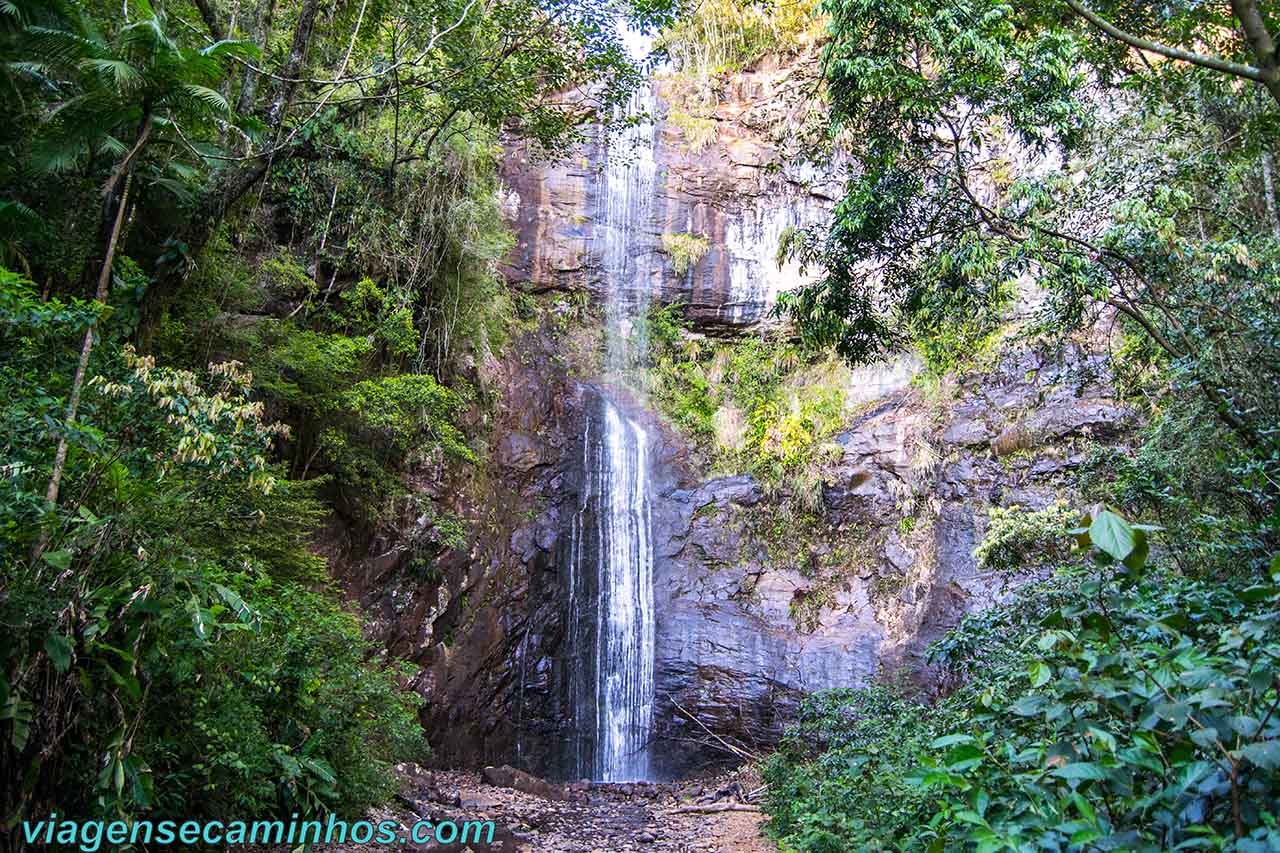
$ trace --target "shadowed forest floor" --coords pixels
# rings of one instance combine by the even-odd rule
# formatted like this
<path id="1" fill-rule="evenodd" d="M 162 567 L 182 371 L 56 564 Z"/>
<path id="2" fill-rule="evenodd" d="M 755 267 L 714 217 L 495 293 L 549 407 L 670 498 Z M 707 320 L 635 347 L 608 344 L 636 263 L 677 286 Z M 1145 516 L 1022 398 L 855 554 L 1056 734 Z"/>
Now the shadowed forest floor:
<path id="1" fill-rule="evenodd" d="M 777 850 L 762 834 L 763 815 L 741 801 L 760 785 L 756 772 L 745 768 L 702 780 L 665 784 L 622 784 L 576 783 L 562 787 L 534 780 L 542 795 L 488 783 L 481 773 L 425 770 L 410 766 L 403 770 L 404 788 L 393 805 L 372 810 L 367 818 L 372 821 L 394 820 L 406 827 L 419 820 L 444 821 L 494 820 L 497 828 L 492 844 L 333 845 L 317 848 L 332 853 L 371 853 L 390 850 L 446 853 L 620 853 L 624 851 L 668 851 L 676 853 L 766 853 Z"/>

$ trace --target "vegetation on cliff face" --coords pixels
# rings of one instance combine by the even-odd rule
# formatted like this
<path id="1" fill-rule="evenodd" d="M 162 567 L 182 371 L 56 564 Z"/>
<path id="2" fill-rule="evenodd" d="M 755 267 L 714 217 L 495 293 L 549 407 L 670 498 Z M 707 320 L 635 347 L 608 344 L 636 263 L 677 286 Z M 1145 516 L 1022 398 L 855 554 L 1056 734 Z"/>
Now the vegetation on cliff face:
<path id="1" fill-rule="evenodd" d="M 773 332 L 726 341 L 714 341 L 689 334 L 677 303 L 652 310 L 645 322 L 648 351 L 643 369 L 643 382 L 657 408 L 698 446 L 710 471 L 723 474 L 751 473 L 771 492 L 785 496 L 787 505 L 800 512 L 814 509 L 821 501 L 821 474 L 824 461 L 832 449 L 827 440 L 852 414 L 846 400 L 847 368 L 822 353 L 805 352 Z"/>
<path id="2" fill-rule="evenodd" d="M 322 527 L 358 554 L 392 512 L 405 509 L 404 472 L 415 465 L 481 465 L 484 459 L 462 421 L 487 399 L 478 365 L 503 346 L 516 311 L 497 270 L 510 244 L 497 201 L 497 133 L 513 129 L 554 152 L 625 100 L 640 76 L 620 45 L 615 4 L 527 0 L 277 4 L 222 0 L 114 5 L 16 0 L 0 8 L 4 118 L 0 128 L 0 392 L 4 394 L 0 528 L 0 825 L 7 831 L 26 817 L 259 817 L 360 812 L 393 792 L 392 762 L 421 756 L 425 743 L 404 673 L 364 639 L 358 620 L 343 608 L 316 545 Z M 442 508 L 424 506 L 425 538 L 457 544 L 467 531 Z M 668 19 L 659 2 L 628 11 L 638 26 Z"/>
<path id="3" fill-rule="evenodd" d="M 816 696 L 768 768 L 771 828 L 786 850 L 1273 850 L 1280 846 L 1280 634 L 1280 523 L 1276 503 L 1280 461 L 1280 229 L 1271 170 L 1280 117 L 1274 10 L 1247 0 L 1228 5 L 1049 2 L 1022 3 L 832 0 L 824 63 L 835 136 L 855 158 L 854 177 L 828 231 L 792 234 L 784 251 L 822 269 L 819 282 L 783 297 L 808 346 L 832 346 L 852 362 L 871 362 L 906 346 L 921 350 L 933 376 L 961 370 L 999 334 L 1017 292 L 1035 284 L 1044 294 L 1028 331 L 1052 339 L 1109 329 L 1117 391 L 1145 417 L 1131 448 L 1098 449 L 1075 484 L 1098 504 L 1088 517 L 1056 505 L 1037 513 L 998 509 L 975 557 L 1000 573 L 1057 566 L 1050 580 L 1020 590 L 1011 602 L 965 621 L 931 649 L 943 686 L 932 705 L 877 689 Z M 1162 526 L 1131 525 L 1121 514 Z"/>

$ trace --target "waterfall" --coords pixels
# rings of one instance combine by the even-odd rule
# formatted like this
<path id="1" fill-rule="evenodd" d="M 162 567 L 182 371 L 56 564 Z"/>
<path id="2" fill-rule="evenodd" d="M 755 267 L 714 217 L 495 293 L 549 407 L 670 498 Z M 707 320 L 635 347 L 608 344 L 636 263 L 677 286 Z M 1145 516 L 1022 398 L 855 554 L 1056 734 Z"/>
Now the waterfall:
<path id="1" fill-rule="evenodd" d="M 648 741 L 652 727 L 654 696 L 653 550 L 650 532 L 651 506 L 650 438 L 645 428 L 603 390 L 584 425 L 584 488 L 571 533 L 568 584 L 572 698 L 575 730 L 573 763 L 578 775 L 604 781 L 644 780 L 649 776 Z M 606 371 L 620 377 L 645 344 L 637 320 L 647 308 L 651 289 L 657 280 L 652 257 L 638 255 L 636 233 L 649 225 L 655 175 L 652 89 L 644 85 L 633 97 L 626 115 L 636 120 L 606 143 L 604 170 L 597 185 L 602 267 L 606 276 Z"/>
<path id="2" fill-rule="evenodd" d="M 642 426 L 624 414 L 614 402 L 601 394 L 588 416 L 584 436 L 582 497 L 571 530 L 568 582 L 570 655 L 573 709 L 576 731 L 572 761 L 575 775 L 606 781 L 644 780 L 649 776 L 648 740 L 652 726 L 654 689 L 653 548 L 651 538 L 651 502 L 649 438 Z"/>

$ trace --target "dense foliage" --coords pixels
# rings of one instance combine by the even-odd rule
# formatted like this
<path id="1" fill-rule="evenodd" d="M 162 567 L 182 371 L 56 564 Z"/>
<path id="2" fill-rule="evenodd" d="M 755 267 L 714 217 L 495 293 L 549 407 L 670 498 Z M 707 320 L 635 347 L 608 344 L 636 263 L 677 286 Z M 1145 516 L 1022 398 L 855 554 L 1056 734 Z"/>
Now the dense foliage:
<path id="1" fill-rule="evenodd" d="M 785 296 L 784 305 L 810 343 L 832 345 L 851 361 L 869 361 L 914 342 L 937 370 L 953 368 L 956 354 L 982 347 L 1030 284 L 1044 291 L 1038 328 L 1057 336 L 1114 321 L 1129 338 L 1124 359 L 1147 379 L 1130 387 L 1151 408 L 1184 424 L 1216 419 L 1220 427 L 1213 439 L 1233 458 L 1215 470 L 1235 469 L 1234 489 L 1251 488 L 1256 511 L 1265 517 L 1276 482 L 1280 316 L 1276 309 L 1280 228 L 1274 197 L 1271 148 L 1280 118 L 1271 80 L 1275 54 L 1270 13 L 1253 2 L 1233 3 L 1231 15 L 1202 3 L 1170 3 L 1157 15 L 1146 4 L 1050 2 L 1016 4 L 927 0 L 891 4 L 833 0 L 824 63 L 835 137 L 852 154 L 852 177 L 828 233 L 797 232 L 783 249 L 824 270 L 820 281 Z"/>
<path id="2" fill-rule="evenodd" d="M 402 482 L 410 466 L 481 466 L 483 442 L 462 429 L 466 412 L 486 402 L 473 368 L 504 345 L 514 307 L 497 270 L 511 243 L 498 207 L 498 133 L 519 133 L 552 156 L 597 123 L 612 125 L 642 72 L 624 50 L 618 16 L 640 29 L 670 22 L 669 4 L 552 0 L 278 3 L 243 0 L 109 4 L 83 0 L 0 3 L 0 151 L 0 391 L 4 396 L 0 490 L 0 847 L 27 817 L 258 817 L 360 812 L 393 792 L 392 762 L 421 757 L 425 741 L 405 673 L 364 638 L 358 620 L 344 608 L 317 547 L 322 529 L 357 555 L 393 511 L 428 519 L 426 539 L 464 545 L 467 526 L 435 506 L 412 506 Z"/>
<path id="3" fill-rule="evenodd" d="M 272 444 L 287 428 L 265 420 L 263 402 L 251 399 L 251 378 L 236 361 L 213 365 L 206 375 L 158 366 L 115 337 L 103 340 L 63 476 L 70 486 L 58 513 L 50 512 L 44 493 L 49 443 L 42 433 L 61 422 L 55 379 L 68 376 L 76 358 L 74 343 L 86 325 L 102 319 L 91 303 L 40 300 L 22 278 L 1 270 L 4 417 L 3 572 L 0 717 L 5 721 L 1 786 L 7 823 L 37 805 L 73 814 L 251 814 L 357 810 L 390 794 L 389 758 L 422 749 L 412 697 L 399 691 L 394 669 L 371 668 L 358 622 L 322 591 L 324 564 L 308 551 L 308 537 L 322 510 L 313 483 L 287 482 L 270 460 Z"/>
<path id="4" fill-rule="evenodd" d="M 771 827 L 787 850 L 1270 850 L 1280 848 L 1280 709 L 1277 478 L 1280 459 L 1280 267 L 1280 231 L 1272 174 L 1280 89 L 1271 3 L 996 2 L 831 0 L 824 64 L 834 140 L 852 154 L 851 178 L 828 231 L 789 233 L 781 250 L 823 270 L 817 283 L 784 296 L 783 305 L 810 346 L 833 345 L 850 362 L 873 362 L 908 347 L 923 355 L 928 381 L 972 371 L 1013 332 L 1060 342 L 1073 336 L 1109 341 L 1116 393 L 1144 416 L 1130 446 L 1094 449 L 1074 484 L 1087 495 L 1166 528 L 1148 544 L 1148 529 L 1098 509 L 1080 533 L 1095 559 L 1072 557 L 1064 531 L 1077 516 L 1061 503 L 1036 511 L 995 507 L 974 558 L 986 569 L 1014 575 L 1061 566 L 1051 580 L 1021 589 L 1010 602 L 966 620 L 930 651 L 942 694 L 930 705 L 874 689 L 815 696 L 769 768 Z"/>
<path id="5" fill-rule="evenodd" d="M 814 851 L 898 849 L 1063 850 L 1275 849 L 1280 840 L 1280 720 L 1274 715 L 1280 702 L 1280 563 L 1271 582 L 1233 587 L 1146 570 L 1147 532 L 1101 510 L 1081 533 L 1095 549 L 1096 565 L 1066 570 L 1048 583 L 1022 590 L 1014 603 L 968 619 L 933 648 L 934 662 L 959 687 L 933 708 L 877 691 L 824 693 L 808 701 L 799 723 L 767 767 L 773 828 L 788 850 Z"/>

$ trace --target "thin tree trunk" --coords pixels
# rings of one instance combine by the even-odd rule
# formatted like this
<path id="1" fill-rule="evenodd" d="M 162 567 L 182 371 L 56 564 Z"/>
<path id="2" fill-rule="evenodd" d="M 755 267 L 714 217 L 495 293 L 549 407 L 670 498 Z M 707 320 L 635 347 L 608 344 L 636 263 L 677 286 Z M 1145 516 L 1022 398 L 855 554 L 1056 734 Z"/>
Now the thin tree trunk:
<path id="1" fill-rule="evenodd" d="M 1264 150 L 1261 157 L 1265 205 L 1272 232 L 1280 240 L 1280 217 L 1278 217 L 1276 208 L 1271 155 L 1269 151 Z"/>
<path id="2" fill-rule="evenodd" d="M 265 56 L 266 46 L 270 38 L 275 8 L 274 0 L 261 0 L 255 13 L 250 19 L 248 39 L 256 45 Z M 246 64 L 242 75 L 239 95 L 236 102 L 235 111 L 238 115 L 247 115 L 251 112 L 257 92 L 259 74 Z"/>
<path id="3" fill-rule="evenodd" d="M 295 28 L 289 54 L 281 73 L 282 81 L 279 89 L 268 111 L 267 118 L 268 128 L 272 131 L 277 131 L 291 102 L 297 86 L 297 78 L 302 74 L 319 5 L 317 0 L 302 0 L 297 24 Z"/>
<path id="4" fill-rule="evenodd" d="M 107 247 L 95 297 L 96 302 L 105 304 L 108 297 L 112 265 L 127 206 L 133 173 L 129 172 L 125 177 Z M 68 403 L 65 425 L 68 429 L 74 424 L 93 345 L 94 329 L 92 325 L 86 330 L 82 343 L 81 352 Z M 68 442 L 65 433 L 59 440 L 50 479 L 46 493 L 46 501 L 56 505 L 68 450 Z"/>

